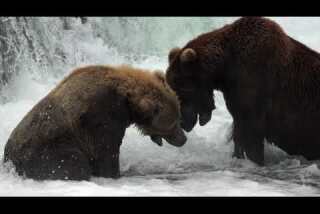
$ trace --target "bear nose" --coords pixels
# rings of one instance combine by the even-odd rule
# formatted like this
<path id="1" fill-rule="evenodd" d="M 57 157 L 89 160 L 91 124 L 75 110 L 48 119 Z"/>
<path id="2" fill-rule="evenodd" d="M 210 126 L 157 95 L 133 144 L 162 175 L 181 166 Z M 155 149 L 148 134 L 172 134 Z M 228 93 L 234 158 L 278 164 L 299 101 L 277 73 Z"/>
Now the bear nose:
<path id="1" fill-rule="evenodd" d="M 187 139 L 186 135 L 185 134 L 181 128 L 177 128 L 175 132 L 174 133 L 174 134 L 167 136 L 164 137 L 167 142 L 172 145 L 177 147 L 181 147 L 182 146 L 186 143 Z"/>
<path id="2" fill-rule="evenodd" d="M 179 137 L 179 138 L 176 142 L 175 146 L 180 147 L 182 147 L 186 142 L 187 140 L 187 138 L 184 133 L 183 135 Z"/>
<path id="3" fill-rule="evenodd" d="M 186 132 L 190 132 L 193 128 L 195 126 L 191 123 L 188 123 L 184 121 L 181 122 L 181 126 Z"/>

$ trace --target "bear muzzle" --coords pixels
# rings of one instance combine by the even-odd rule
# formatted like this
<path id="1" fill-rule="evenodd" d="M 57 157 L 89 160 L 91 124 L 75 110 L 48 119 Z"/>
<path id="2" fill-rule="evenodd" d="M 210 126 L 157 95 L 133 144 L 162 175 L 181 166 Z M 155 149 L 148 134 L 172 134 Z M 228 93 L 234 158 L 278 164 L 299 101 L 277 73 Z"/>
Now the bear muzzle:
<path id="1" fill-rule="evenodd" d="M 172 134 L 168 135 L 161 136 L 159 135 L 151 135 L 150 137 L 153 142 L 160 146 L 164 145 L 163 144 L 162 139 L 163 138 L 170 144 L 174 146 L 179 147 L 183 146 L 186 142 L 187 141 L 187 137 L 186 136 L 181 128 L 176 128 L 174 132 Z"/>
<path id="2" fill-rule="evenodd" d="M 206 125 L 211 119 L 212 115 L 212 111 L 208 111 L 210 112 L 200 113 L 199 114 L 199 125 L 202 126 Z"/>
<path id="3" fill-rule="evenodd" d="M 182 146 L 186 143 L 187 139 L 187 138 L 182 129 L 180 127 L 176 129 L 172 135 L 164 136 L 164 139 L 170 144 L 177 147 L 181 147 Z"/>
<path id="4" fill-rule="evenodd" d="M 163 145 L 162 141 L 162 137 L 158 135 L 152 135 L 151 137 L 150 135 L 151 140 L 158 145 L 161 146 Z"/>
<path id="5" fill-rule="evenodd" d="M 197 122 L 198 118 L 197 112 L 194 110 L 192 106 L 187 106 L 181 109 L 182 118 L 181 125 L 181 126 L 185 131 L 189 132 L 193 129 Z"/>

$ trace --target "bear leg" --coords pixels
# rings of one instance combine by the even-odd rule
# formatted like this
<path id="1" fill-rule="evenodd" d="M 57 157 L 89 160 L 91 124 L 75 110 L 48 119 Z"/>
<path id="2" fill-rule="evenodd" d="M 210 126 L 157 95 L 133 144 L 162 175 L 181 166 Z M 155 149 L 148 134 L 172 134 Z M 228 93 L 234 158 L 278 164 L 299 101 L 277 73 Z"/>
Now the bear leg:
<path id="1" fill-rule="evenodd" d="M 234 151 L 232 157 L 235 157 L 240 159 L 244 159 L 245 158 L 244 153 L 243 147 L 238 143 L 234 142 Z"/>
<path id="2" fill-rule="evenodd" d="M 55 145 L 45 148 L 42 152 L 40 152 L 31 160 L 24 164 L 23 170 L 26 177 L 32 178 L 36 180 L 89 180 L 91 175 L 91 170 L 88 159 L 81 150 L 75 147 L 68 145 L 59 145 L 55 144 Z"/>
<path id="3" fill-rule="evenodd" d="M 93 175 L 98 177 L 113 178 L 118 178 L 120 177 L 119 158 L 119 146 L 118 148 L 102 151 L 99 152 L 98 157 L 94 160 L 93 165 Z"/>
<path id="4" fill-rule="evenodd" d="M 236 157 L 240 158 L 244 158 L 244 153 L 247 157 L 247 158 L 259 165 L 262 166 L 264 165 L 264 147 L 263 140 L 264 136 L 262 132 L 258 129 L 256 128 L 260 126 L 254 125 L 250 125 L 251 123 L 246 122 L 245 124 L 243 123 L 239 126 L 235 126 L 234 131 L 234 137 L 235 149 L 234 153 Z"/>

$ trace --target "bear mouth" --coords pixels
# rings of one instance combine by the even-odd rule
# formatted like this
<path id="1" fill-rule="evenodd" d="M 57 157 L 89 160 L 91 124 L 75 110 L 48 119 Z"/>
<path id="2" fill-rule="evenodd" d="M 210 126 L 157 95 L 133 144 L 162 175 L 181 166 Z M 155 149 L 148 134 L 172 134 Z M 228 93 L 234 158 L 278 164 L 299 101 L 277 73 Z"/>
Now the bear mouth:
<path id="1" fill-rule="evenodd" d="M 206 125 L 211 119 L 212 117 L 212 111 L 208 111 L 210 112 L 196 113 L 190 114 L 185 116 L 182 121 L 181 123 L 181 127 L 186 131 L 189 132 L 194 128 L 198 121 L 199 121 L 199 125 L 202 126 Z"/>
<path id="2" fill-rule="evenodd" d="M 157 144 L 158 146 L 162 146 L 163 145 L 162 138 L 162 137 L 158 135 L 154 135 L 150 136 L 150 137 L 152 141 L 153 142 Z"/>
<path id="3" fill-rule="evenodd" d="M 187 139 L 187 138 L 182 129 L 180 128 L 178 129 L 176 129 L 175 133 L 171 135 L 164 136 L 164 138 L 167 142 L 173 146 L 177 147 L 181 147 L 182 146 L 186 143 Z"/>
<path id="4" fill-rule="evenodd" d="M 187 138 L 182 129 L 180 128 L 176 130 L 175 131 L 175 132 L 169 135 L 163 135 L 165 136 L 157 135 L 152 135 L 150 136 L 151 140 L 159 146 L 163 146 L 163 140 L 161 139 L 165 139 L 165 141 L 171 145 L 176 147 L 180 147 L 184 145 L 186 143 L 187 139 Z"/>

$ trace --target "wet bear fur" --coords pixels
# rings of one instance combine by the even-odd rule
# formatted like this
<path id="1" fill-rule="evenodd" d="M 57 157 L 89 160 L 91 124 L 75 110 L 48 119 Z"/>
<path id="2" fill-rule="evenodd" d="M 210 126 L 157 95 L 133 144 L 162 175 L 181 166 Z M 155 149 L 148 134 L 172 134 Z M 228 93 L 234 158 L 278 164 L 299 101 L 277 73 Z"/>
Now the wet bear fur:
<path id="1" fill-rule="evenodd" d="M 247 157 L 260 165 L 264 165 L 264 139 L 273 143 L 291 155 L 301 155 L 310 160 L 320 159 L 320 128 L 319 124 L 320 118 L 320 54 L 287 35 L 277 23 L 269 19 L 258 17 L 243 17 L 230 24 L 211 32 L 202 34 L 190 41 L 182 48 L 173 48 L 169 54 L 169 66 L 166 73 L 166 78 L 169 84 L 176 92 L 181 101 L 182 127 L 189 132 L 199 120 L 200 125 L 205 125 L 211 118 L 211 112 L 215 108 L 214 103 L 213 90 L 218 90 L 222 92 L 225 100 L 226 106 L 233 118 L 233 140 L 235 144 L 234 155 L 239 158 Z"/>
<path id="2" fill-rule="evenodd" d="M 164 74 L 160 72 L 150 72 L 124 65 L 116 67 L 108 66 L 89 66 L 76 69 L 45 97 L 33 107 L 12 132 L 5 147 L 4 156 L 4 162 L 11 161 L 15 167 L 18 174 L 38 180 L 50 179 L 75 180 L 88 180 L 92 176 L 117 178 L 120 174 L 119 169 L 119 150 L 127 127 L 134 123 L 143 134 L 152 136 L 159 141 L 162 137 L 175 146 L 181 146 L 185 143 L 186 138 L 178 123 L 180 115 L 178 98 L 165 81 Z"/>

